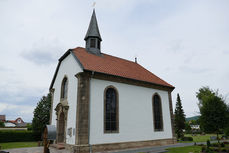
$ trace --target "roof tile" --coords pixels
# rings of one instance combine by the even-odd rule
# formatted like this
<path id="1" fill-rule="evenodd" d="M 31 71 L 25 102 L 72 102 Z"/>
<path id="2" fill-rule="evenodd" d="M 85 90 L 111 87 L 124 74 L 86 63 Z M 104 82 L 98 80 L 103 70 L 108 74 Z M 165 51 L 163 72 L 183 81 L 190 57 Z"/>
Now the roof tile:
<path id="1" fill-rule="evenodd" d="M 109 55 L 105 54 L 102 54 L 102 56 L 97 56 L 86 51 L 85 48 L 78 47 L 74 49 L 73 48 L 73 52 L 83 66 L 84 69 L 86 70 L 98 72 L 122 77 L 132 79 L 138 80 L 155 84 L 169 87 L 174 88 L 173 86 L 158 77 L 137 63 L 123 59 Z"/>

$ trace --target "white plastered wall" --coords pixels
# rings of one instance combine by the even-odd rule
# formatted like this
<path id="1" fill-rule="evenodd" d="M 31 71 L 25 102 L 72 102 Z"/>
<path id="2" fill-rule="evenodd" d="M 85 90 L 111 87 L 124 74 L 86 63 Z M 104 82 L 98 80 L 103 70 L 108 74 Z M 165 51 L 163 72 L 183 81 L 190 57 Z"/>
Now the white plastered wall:
<path id="1" fill-rule="evenodd" d="M 95 79 L 91 79 L 90 88 L 90 136 L 89 140 L 91 145 L 96 144 L 113 143 L 120 142 L 141 141 L 163 139 L 172 138 L 171 120 L 170 115 L 169 103 L 168 92 L 160 90 L 130 85 L 108 81 L 101 80 Z M 104 131 L 104 89 L 110 85 L 114 86 L 118 90 L 119 96 L 119 133 L 105 134 Z M 153 120 L 152 97 L 156 92 L 160 95 L 162 102 L 162 107 L 163 119 L 164 131 L 160 132 L 154 132 Z"/>
<path id="2" fill-rule="evenodd" d="M 74 132 L 73 131 L 75 131 L 76 121 L 76 117 L 77 97 L 77 89 L 78 81 L 76 77 L 74 76 L 78 73 L 83 71 L 82 70 L 77 62 L 74 58 L 73 55 L 69 54 L 61 63 L 57 74 L 56 79 L 54 83 L 53 88 L 55 89 L 54 94 L 53 105 L 52 116 L 52 120 L 51 124 L 56 126 L 57 124 L 56 118 L 57 119 L 55 108 L 60 101 L 61 84 L 64 77 L 67 76 L 68 80 L 68 88 L 67 99 L 69 107 L 67 119 L 66 138 L 66 143 L 69 144 L 75 144 L 75 135 L 73 135 Z M 68 134 L 68 129 L 72 127 L 72 135 L 71 138 Z"/>

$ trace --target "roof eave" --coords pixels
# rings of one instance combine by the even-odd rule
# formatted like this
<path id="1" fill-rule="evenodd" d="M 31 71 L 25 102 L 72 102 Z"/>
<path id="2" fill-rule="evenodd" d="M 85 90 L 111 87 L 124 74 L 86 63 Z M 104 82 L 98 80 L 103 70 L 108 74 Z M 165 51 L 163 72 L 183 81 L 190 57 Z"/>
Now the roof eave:
<path id="1" fill-rule="evenodd" d="M 150 82 L 141 80 L 139 80 L 131 78 L 124 77 L 116 75 L 109 74 L 101 72 L 94 71 L 92 70 L 84 69 L 85 72 L 93 72 L 94 75 L 96 73 L 105 75 L 110 76 L 116 77 L 124 79 L 126 79 L 139 82 L 146 83 L 147 84 L 156 86 L 164 88 L 172 92 L 175 88 L 174 86 L 167 86 L 163 85 Z M 92 77 L 93 79 L 93 76 Z"/>

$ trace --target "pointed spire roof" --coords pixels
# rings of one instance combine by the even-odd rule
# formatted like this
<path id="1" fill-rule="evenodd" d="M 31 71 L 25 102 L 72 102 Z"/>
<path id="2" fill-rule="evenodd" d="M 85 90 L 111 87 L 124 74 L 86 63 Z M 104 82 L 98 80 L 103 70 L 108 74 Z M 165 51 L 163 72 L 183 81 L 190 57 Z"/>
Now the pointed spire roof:
<path id="1" fill-rule="evenodd" d="M 88 37 L 96 37 L 100 39 L 101 42 L 102 40 L 102 38 L 101 38 L 97 22 L 95 11 L 95 9 L 93 9 L 93 14 L 92 14 L 88 30 L 84 39 L 85 40 L 87 40 Z"/>

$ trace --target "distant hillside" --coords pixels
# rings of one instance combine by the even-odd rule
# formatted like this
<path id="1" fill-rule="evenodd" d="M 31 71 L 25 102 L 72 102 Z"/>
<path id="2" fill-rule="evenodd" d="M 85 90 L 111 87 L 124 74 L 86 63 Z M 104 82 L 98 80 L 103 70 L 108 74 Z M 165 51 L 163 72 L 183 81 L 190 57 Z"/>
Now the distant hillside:
<path id="1" fill-rule="evenodd" d="M 186 118 L 186 121 L 195 120 L 199 119 L 200 116 L 192 116 L 194 117 L 190 117 Z"/>

